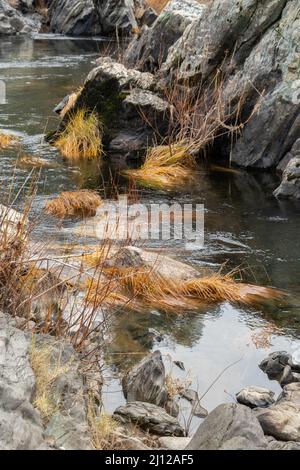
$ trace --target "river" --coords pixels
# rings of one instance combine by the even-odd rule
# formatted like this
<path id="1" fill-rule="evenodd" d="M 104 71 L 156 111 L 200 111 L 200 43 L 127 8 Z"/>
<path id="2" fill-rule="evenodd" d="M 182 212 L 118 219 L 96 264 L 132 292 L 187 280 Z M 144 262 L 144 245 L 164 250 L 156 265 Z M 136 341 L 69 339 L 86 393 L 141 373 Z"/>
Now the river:
<path id="1" fill-rule="evenodd" d="M 279 393 L 280 387 L 275 381 L 271 382 L 257 365 L 270 351 L 285 350 L 293 354 L 300 362 L 300 205 L 292 202 L 279 202 L 271 195 L 278 182 L 277 177 L 269 173 L 225 172 L 210 172 L 203 170 L 199 176 L 197 187 L 183 195 L 146 191 L 140 193 L 140 200 L 148 202 L 189 202 L 205 204 L 205 245 L 203 250 L 185 250 L 178 241 L 149 244 L 194 265 L 219 268 L 226 262 L 226 269 L 239 267 L 247 281 L 279 288 L 289 292 L 289 301 L 280 306 L 269 305 L 261 308 L 243 308 L 226 303 L 204 309 L 196 314 L 166 315 L 155 310 L 142 315 L 125 312 L 118 315 L 114 323 L 115 341 L 108 353 L 103 394 L 106 410 L 111 411 L 123 401 L 119 378 L 122 371 L 148 351 L 160 349 L 164 356 L 167 367 L 179 378 L 190 381 L 192 386 L 202 395 L 222 370 L 232 363 L 236 363 L 223 374 L 202 400 L 202 405 L 210 411 L 220 403 L 234 400 L 234 394 L 247 385 L 265 386 Z M 6 104 L 0 106 L 0 129 L 19 134 L 22 146 L 1 152 L 0 171 L 3 192 L 28 185 L 28 169 L 14 168 L 19 152 L 41 157 L 55 163 L 53 167 L 42 170 L 38 184 L 38 193 L 34 201 L 32 216 L 40 219 L 33 235 L 39 239 L 50 238 L 58 243 L 84 242 L 76 233 L 76 222 L 67 221 L 58 227 L 56 220 L 44 215 L 43 208 L 46 201 L 64 190 L 96 188 L 105 196 L 107 166 L 116 167 L 108 161 L 101 166 L 96 163 L 71 164 L 63 160 L 58 151 L 43 141 L 43 134 L 57 125 L 59 119 L 51 112 L 56 104 L 67 94 L 80 86 L 99 54 L 112 49 L 105 40 L 74 40 L 60 37 L 38 35 L 32 38 L 0 38 L 0 79 L 6 83 Z M 172 360 L 183 361 L 185 372 L 173 364 Z M 183 416 L 187 416 L 189 404 L 182 402 Z M 92 245 L 97 240 L 88 240 Z"/>

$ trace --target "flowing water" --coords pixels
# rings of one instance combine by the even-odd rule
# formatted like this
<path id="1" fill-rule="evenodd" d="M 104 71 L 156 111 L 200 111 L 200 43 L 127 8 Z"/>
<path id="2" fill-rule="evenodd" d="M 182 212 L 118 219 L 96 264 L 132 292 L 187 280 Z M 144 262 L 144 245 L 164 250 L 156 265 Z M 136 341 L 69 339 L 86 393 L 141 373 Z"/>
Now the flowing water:
<path id="1" fill-rule="evenodd" d="M 300 361 L 300 216 L 300 206 L 292 202 L 279 202 L 271 195 L 278 182 L 276 175 L 247 173 L 242 171 L 232 173 L 202 171 L 196 188 L 182 195 L 148 191 L 140 194 L 141 202 L 191 202 L 205 204 L 205 249 L 186 251 L 178 241 L 160 243 L 154 242 L 150 245 L 193 265 L 219 268 L 226 262 L 225 270 L 239 267 L 247 281 L 282 288 L 290 294 L 289 300 L 280 306 L 269 305 L 259 308 L 243 308 L 226 303 L 204 309 L 196 314 L 166 315 L 157 311 L 150 311 L 146 314 L 118 313 L 114 323 L 115 340 L 108 355 L 105 374 L 104 401 L 107 410 L 111 411 L 123 401 L 119 378 L 122 371 L 139 359 L 148 351 L 160 349 L 164 356 L 167 367 L 176 376 L 191 383 L 201 396 L 227 366 L 234 363 L 219 379 L 204 397 L 201 404 L 210 411 L 220 403 L 234 400 L 233 395 L 243 387 L 251 385 L 264 386 L 277 392 L 281 389 L 275 381 L 270 382 L 257 365 L 270 351 L 285 350 L 291 353 Z M 38 193 L 33 206 L 33 216 L 40 218 L 34 237 L 45 240 L 49 237 L 57 243 L 98 243 L 93 238 L 78 236 L 77 222 L 66 221 L 58 229 L 57 222 L 43 213 L 45 202 L 63 190 L 72 190 L 80 188 L 96 188 L 105 196 L 103 185 L 109 187 L 107 165 L 101 166 L 97 163 L 73 164 L 64 161 L 56 150 L 43 141 L 43 134 L 57 125 L 58 120 L 51 111 L 64 96 L 80 86 L 99 54 L 108 48 L 108 43 L 100 40 L 72 40 L 65 38 L 38 35 L 34 38 L 0 38 L 0 79 L 6 83 L 6 104 L 0 106 L 0 129 L 15 133 L 21 138 L 21 146 L 1 152 L 0 171 L 3 193 L 30 185 L 29 170 L 14 167 L 19 154 L 39 156 L 53 163 L 53 167 L 42 170 L 38 183 Z M 182 400 L 182 415 L 187 417 L 190 406 Z M 183 361 L 186 370 L 182 371 L 171 362 Z"/>

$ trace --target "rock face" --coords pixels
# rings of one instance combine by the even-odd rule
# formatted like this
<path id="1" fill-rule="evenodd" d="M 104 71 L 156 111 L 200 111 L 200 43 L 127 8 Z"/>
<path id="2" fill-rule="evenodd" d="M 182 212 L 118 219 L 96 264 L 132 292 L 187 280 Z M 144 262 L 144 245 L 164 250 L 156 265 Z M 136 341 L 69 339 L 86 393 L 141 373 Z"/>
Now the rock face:
<path id="1" fill-rule="evenodd" d="M 175 69 L 178 73 L 179 79 L 187 79 L 196 86 L 201 83 L 201 87 L 211 82 L 217 71 L 222 69 L 224 76 L 223 92 L 225 104 L 233 106 L 242 98 L 242 116 L 245 121 L 256 104 L 260 103 L 260 110 L 244 127 L 243 132 L 233 146 L 231 155 L 233 163 L 246 167 L 268 168 L 276 167 L 290 150 L 300 135 L 300 57 L 299 53 L 300 33 L 300 11 L 295 6 L 294 0 L 263 0 L 259 2 L 255 0 L 215 0 L 199 19 L 188 27 L 182 36 L 170 50 L 162 71 L 169 80 Z"/>
<path id="2" fill-rule="evenodd" d="M 285 170 L 284 171 L 282 181 L 280 185 L 274 192 L 275 196 L 280 199 L 288 199 L 292 198 L 300 200 L 300 151 L 299 156 L 290 160 Z"/>
<path id="3" fill-rule="evenodd" d="M 35 389 L 35 378 L 29 360 L 29 355 L 30 342 L 22 331 L 15 328 L 14 322 L 0 312 L 0 424 L 0 450 L 32 450 L 44 447 L 44 438 L 42 421 L 39 414 L 34 408 L 31 402 Z"/>
<path id="4" fill-rule="evenodd" d="M 170 0 L 151 28 L 145 26 L 142 31 L 140 36 L 134 38 L 128 48 L 125 58 L 128 64 L 141 70 L 153 72 L 158 70 L 161 65 L 165 60 L 167 56 L 169 48 L 180 38 L 189 24 L 201 16 L 206 7 L 195 0 Z"/>
<path id="5" fill-rule="evenodd" d="M 124 406 L 118 407 L 114 413 L 114 417 L 124 424 L 131 422 L 137 425 L 143 429 L 155 434 L 163 436 L 177 436 L 179 437 L 184 436 L 184 431 L 177 420 L 177 419 L 171 416 L 162 408 L 152 404 L 136 401 L 138 402 L 131 402 Z"/>
<path id="6" fill-rule="evenodd" d="M 261 370 L 267 374 L 270 380 L 276 380 L 283 386 L 287 384 L 300 381 L 300 365 L 295 363 L 292 358 L 292 356 L 288 354 L 284 351 L 280 351 L 271 353 L 268 357 L 261 362 L 259 366 Z"/>
<path id="7" fill-rule="evenodd" d="M 137 151 L 142 151 L 153 142 L 157 135 L 163 135 L 167 132 L 168 124 L 169 104 L 152 91 L 154 87 L 154 76 L 148 73 L 142 73 L 136 70 L 129 69 L 107 57 L 98 60 L 98 66 L 92 70 L 88 77 L 72 111 L 84 107 L 88 109 L 97 111 L 103 128 L 103 143 L 111 152 L 128 157 L 135 156 Z M 147 121 L 143 116 L 147 116 Z"/>
<path id="8" fill-rule="evenodd" d="M 137 401 L 152 403 L 162 407 L 168 402 L 168 393 L 166 385 L 165 369 L 160 351 L 155 351 L 155 352 L 147 356 L 124 376 L 122 383 L 124 395 L 128 402 Z"/>
<path id="9" fill-rule="evenodd" d="M 31 16 L 23 16 L 21 13 L 11 6 L 9 4 L 6 0 L 0 0 L 0 36 L 5 35 L 26 34 L 39 31 L 41 24 L 41 18 L 38 16 L 33 17 Z"/>
<path id="10" fill-rule="evenodd" d="M 274 396 L 274 392 L 264 388 L 256 387 L 248 387 L 243 389 L 238 393 L 236 395 L 237 401 L 241 404 L 248 406 L 252 408 L 259 407 L 267 407 L 275 402 Z"/>
<path id="11" fill-rule="evenodd" d="M 256 415 L 265 434 L 270 435 L 281 441 L 291 441 L 300 442 L 300 383 L 292 383 L 285 386 L 282 393 L 275 404 L 268 408 L 263 410 L 259 409 L 256 410 Z"/>
<path id="12" fill-rule="evenodd" d="M 267 448 L 267 443 L 261 427 L 258 421 L 251 410 L 243 405 L 231 404 L 223 404 L 214 409 L 199 427 L 186 449 L 187 450 L 261 450 Z"/>
<path id="13" fill-rule="evenodd" d="M 49 16 L 50 32 L 72 36 L 93 36 L 101 33 L 100 23 L 96 9 L 92 0 L 55 0 L 51 2 L 49 10 Z"/>
<path id="14" fill-rule="evenodd" d="M 87 412 L 83 392 L 84 392 L 83 377 L 79 370 L 80 364 L 72 347 L 65 343 L 44 335 L 35 335 L 35 346 L 38 350 L 47 347 L 51 352 L 51 364 L 56 367 L 59 363 L 63 368 L 64 372 L 56 378 L 51 389 L 51 397 L 56 405 L 56 411 L 45 424 L 42 420 L 39 412 L 33 405 L 36 393 L 36 378 L 30 362 L 30 352 L 33 346 L 32 335 L 16 328 L 15 321 L 10 317 L 0 312 L 0 450 L 27 450 L 48 449 L 50 441 L 53 447 L 74 450 L 91 448 L 87 419 Z"/>
<path id="15" fill-rule="evenodd" d="M 149 9 L 145 0 L 93 0 L 98 13 L 103 34 L 116 34 L 119 36 L 128 35 L 133 32 L 137 32 L 140 25 L 144 23 L 151 23 L 155 18 L 154 13 Z"/>

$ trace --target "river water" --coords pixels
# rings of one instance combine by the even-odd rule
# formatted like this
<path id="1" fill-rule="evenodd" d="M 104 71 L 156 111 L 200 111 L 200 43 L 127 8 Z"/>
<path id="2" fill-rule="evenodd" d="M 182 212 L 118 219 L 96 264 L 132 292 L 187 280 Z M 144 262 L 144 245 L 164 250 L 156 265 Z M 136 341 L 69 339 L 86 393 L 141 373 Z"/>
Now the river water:
<path id="1" fill-rule="evenodd" d="M 167 368 L 180 379 L 191 382 L 191 386 L 202 395 L 216 378 L 229 365 L 236 362 L 219 379 L 202 400 L 202 405 L 210 411 L 220 403 L 234 400 L 233 395 L 243 387 L 251 385 L 264 386 L 277 392 L 281 389 L 275 381 L 270 382 L 257 365 L 270 351 L 285 350 L 292 353 L 300 362 L 300 206 L 292 202 L 279 202 L 271 195 L 278 182 L 276 175 L 248 173 L 241 171 L 235 173 L 202 171 L 196 188 L 182 195 L 148 191 L 140 194 L 141 202 L 191 202 L 205 204 L 205 249 L 187 251 L 177 240 L 160 244 L 156 241 L 153 246 L 196 266 L 211 266 L 219 269 L 226 262 L 226 269 L 240 267 L 247 281 L 279 288 L 289 292 L 289 300 L 281 305 L 270 305 L 259 308 L 243 308 L 226 303 L 204 309 L 196 314 L 184 314 L 174 317 L 153 310 L 146 314 L 120 313 L 115 320 L 114 327 L 115 340 L 108 353 L 105 375 L 107 380 L 103 393 L 106 410 L 111 411 L 124 400 L 120 391 L 120 375 L 124 369 L 142 357 L 145 352 L 160 349 L 163 354 Z M 1 151 L 0 170 L 3 193 L 28 185 L 29 169 L 15 169 L 15 162 L 20 153 L 42 157 L 54 163 L 53 167 L 42 170 L 38 184 L 38 194 L 34 201 L 33 216 L 40 219 L 34 234 L 38 239 L 50 237 L 59 243 L 70 242 L 83 243 L 76 230 L 77 222 L 67 221 L 58 227 L 56 221 L 44 215 L 43 210 L 46 201 L 63 190 L 72 190 L 80 188 L 97 188 L 105 197 L 106 170 L 97 163 L 73 164 L 64 161 L 56 150 L 43 141 L 43 133 L 54 128 L 59 121 L 51 111 L 64 96 L 78 87 L 92 68 L 97 57 L 110 47 L 104 40 L 73 40 L 59 37 L 39 35 L 33 38 L 0 38 L 0 79 L 6 83 L 6 104 L 0 106 L 0 129 L 15 133 L 21 138 L 21 148 Z M 182 400 L 182 415 L 186 418 L 190 406 Z M 184 363 L 186 371 L 182 371 L 171 362 L 176 360 Z M 88 240 L 92 245 L 97 240 Z M 198 423 L 195 418 L 193 428 Z"/>

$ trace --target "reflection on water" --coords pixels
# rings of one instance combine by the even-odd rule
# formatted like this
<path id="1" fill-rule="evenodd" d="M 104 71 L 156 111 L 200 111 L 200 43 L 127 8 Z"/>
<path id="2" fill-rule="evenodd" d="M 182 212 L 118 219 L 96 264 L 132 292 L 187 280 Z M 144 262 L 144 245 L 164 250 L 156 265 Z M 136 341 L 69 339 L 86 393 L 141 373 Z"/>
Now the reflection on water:
<path id="1" fill-rule="evenodd" d="M 183 377 L 190 371 L 194 388 L 199 389 L 200 396 L 224 368 L 235 361 L 241 360 L 227 371 L 203 400 L 203 405 L 209 410 L 221 402 L 233 400 L 230 396 L 246 385 L 268 386 L 278 393 L 279 385 L 268 380 L 258 367 L 258 363 L 269 351 L 281 349 L 295 352 L 300 349 L 300 287 L 299 283 L 300 267 L 300 207 L 297 203 L 276 201 L 271 195 L 278 182 L 275 176 L 268 174 L 257 175 L 241 171 L 236 173 L 207 173 L 204 169 L 192 193 L 183 195 L 141 192 L 141 202 L 160 202 L 164 201 L 204 203 L 206 211 L 205 222 L 205 246 L 203 250 L 186 251 L 178 241 L 171 241 L 162 245 L 158 242 L 148 243 L 153 248 L 159 248 L 197 266 L 210 266 L 227 270 L 238 267 L 246 281 L 283 288 L 290 293 L 290 301 L 284 305 L 245 309 L 226 303 L 216 307 L 206 307 L 197 314 L 175 317 L 152 311 L 146 314 L 125 312 L 116 314 L 112 334 L 114 339 L 107 355 L 109 374 L 113 371 L 114 379 L 108 383 L 104 396 L 107 408 L 111 410 L 122 400 L 118 378 L 121 372 L 149 351 L 159 348 L 163 353 L 169 368 L 170 358 L 184 362 L 187 373 L 172 367 L 173 374 Z M 43 141 L 44 132 L 56 126 L 57 118 L 50 112 L 61 98 L 79 86 L 93 66 L 100 51 L 108 47 L 104 41 L 60 39 L 37 35 L 36 39 L 2 38 L 0 45 L 0 79 L 5 81 L 7 88 L 7 104 L 0 107 L 0 128 L 17 134 L 22 138 L 21 147 L 1 152 L 0 171 L 3 189 L 18 188 L 26 181 L 29 171 L 23 168 L 14 169 L 16 158 L 21 154 L 40 156 L 60 165 L 41 170 L 38 194 L 34 203 L 34 213 L 42 220 L 34 235 L 44 239 L 50 236 L 59 242 L 65 241 L 80 243 L 74 223 L 66 220 L 58 231 L 56 221 L 43 215 L 43 207 L 47 199 L 64 190 L 98 188 L 103 196 L 111 197 L 110 175 L 117 168 L 96 162 L 70 164 L 64 161 L 56 150 Z M 274 334 L 264 348 L 257 349 L 253 341 L 253 335 L 270 322 L 283 328 L 283 335 Z M 119 192 L 125 182 L 120 178 Z"/>

